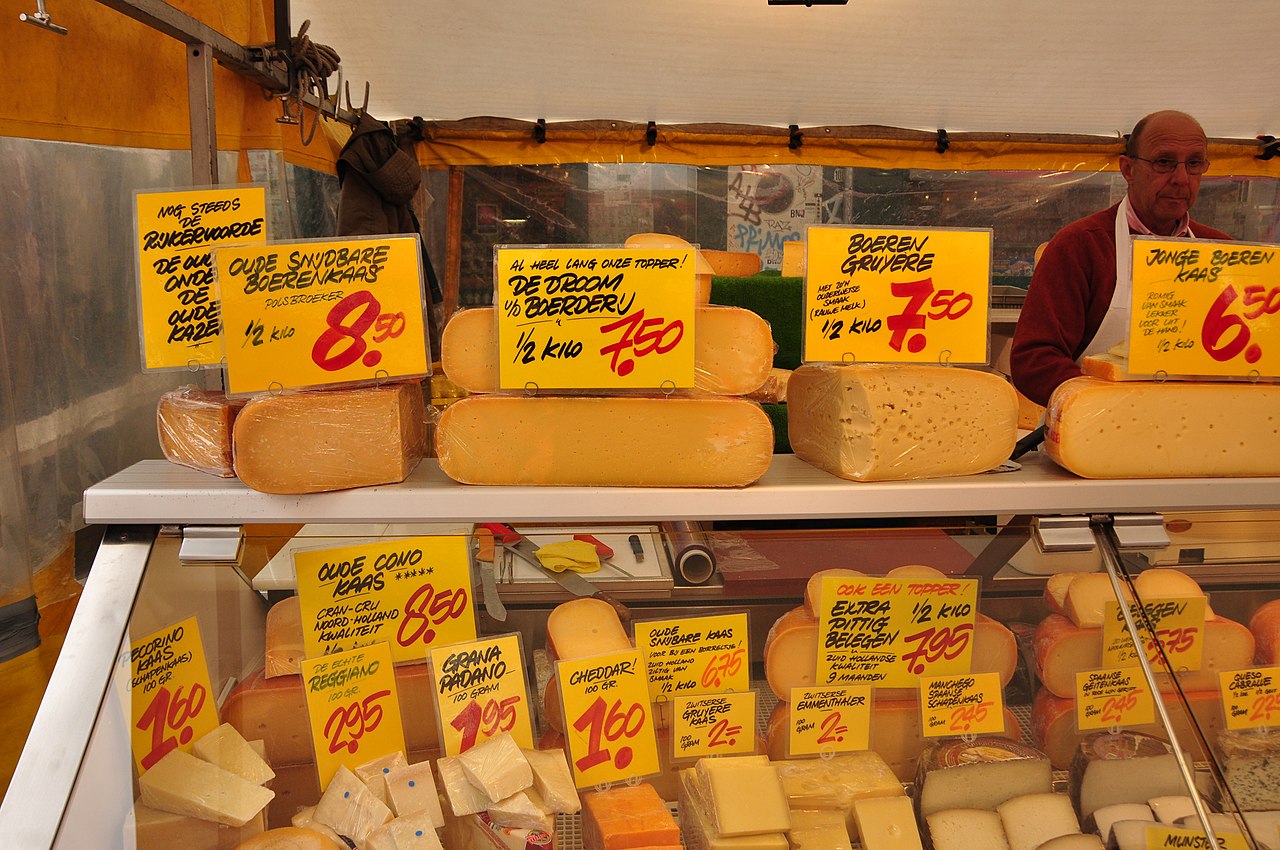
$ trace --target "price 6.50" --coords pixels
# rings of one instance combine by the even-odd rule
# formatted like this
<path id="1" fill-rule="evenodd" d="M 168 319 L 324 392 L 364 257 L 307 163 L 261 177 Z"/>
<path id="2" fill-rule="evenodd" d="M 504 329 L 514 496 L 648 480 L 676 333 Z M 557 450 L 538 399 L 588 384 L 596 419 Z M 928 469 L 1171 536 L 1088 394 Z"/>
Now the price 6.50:
<path id="1" fill-rule="evenodd" d="M 1269 288 L 1262 285 L 1252 285 L 1244 287 L 1242 298 L 1233 285 L 1228 285 L 1223 289 L 1206 314 L 1201 331 L 1201 342 L 1208 354 L 1217 362 L 1228 362 L 1243 352 L 1246 363 L 1255 363 L 1263 356 L 1260 344 L 1251 343 L 1251 329 L 1246 320 L 1252 321 L 1267 315 L 1280 312 L 1280 285 Z M 1241 314 L 1227 313 L 1237 298 L 1241 298 Z"/>

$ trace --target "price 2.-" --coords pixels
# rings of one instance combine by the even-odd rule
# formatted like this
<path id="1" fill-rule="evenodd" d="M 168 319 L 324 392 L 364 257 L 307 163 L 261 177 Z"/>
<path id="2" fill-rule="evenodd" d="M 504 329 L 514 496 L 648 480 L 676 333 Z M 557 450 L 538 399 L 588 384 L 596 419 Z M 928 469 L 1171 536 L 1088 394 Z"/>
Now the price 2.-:
<path id="1" fill-rule="evenodd" d="M 615 700 L 610 704 L 602 697 L 597 697 L 592 703 L 573 723 L 574 730 L 587 735 L 587 752 L 576 759 L 575 764 L 579 772 L 584 773 L 597 766 L 611 761 L 618 770 L 625 769 L 634 759 L 634 751 L 629 745 L 614 746 L 620 742 L 635 738 L 645 727 L 648 713 L 640 703 L 632 703 L 624 709 L 621 700 Z"/>
<path id="2" fill-rule="evenodd" d="M 886 326 L 891 332 L 889 344 L 895 351 L 902 352 L 904 344 L 910 353 L 920 353 L 927 344 L 925 329 L 927 320 L 955 320 L 965 315 L 973 307 L 973 297 L 968 293 L 947 289 L 935 290 L 932 279 L 926 278 L 921 280 L 891 283 L 891 293 L 896 297 L 907 299 L 902 312 L 886 319 Z"/>
<path id="3" fill-rule="evenodd" d="M 733 724 L 726 718 L 721 718 L 713 725 L 708 734 L 708 748 L 714 748 L 720 746 L 735 746 L 742 731 L 742 725 Z"/>
<path id="4" fill-rule="evenodd" d="M 1262 285 L 1244 286 L 1242 298 L 1233 285 L 1227 285 L 1210 307 L 1202 324 L 1201 333 L 1201 343 L 1208 354 L 1217 362 L 1228 362 L 1243 353 L 1245 361 L 1250 364 L 1258 362 L 1262 356 L 1262 348 L 1257 342 L 1251 342 L 1252 334 L 1249 323 L 1280 311 L 1280 286 L 1267 287 Z M 1237 300 L 1241 299 L 1241 309 L 1239 314 L 1228 311 Z"/>
<path id="5" fill-rule="evenodd" d="M 340 300 L 325 316 L 326 328 L 315 341 L 311 353 L 312 361 L 320 368 L 333 373 L 354 365 L 358 360 L 365 368 L 374 368 L 382 359 L 382 352 L 370 347 L 369 343 L 379 344 L 400 337 L 406 329 L 407 321 L 403 312 L 383 313 L 381 304 L 369 290 L 354 292 Z"/>
<path id="6" fill-rule="evenodd" d="M 505 732 L 510 732 L 515 726 L 517 719 L 517 707 L 521 699 L 518 694 L 500 700 L 490 699 L 481 707 L 480 702 L 473 698 L 469 700 L 465 708 L 450 722 L 450 726 L 461 733 L 460 752 L 465 752 L 475 745 L 481 734 L 486 739 Z"/>
<path id="7" fill-rule="evenodd" d="M 328 741 L 329 754 L 335 754 L 345 749 L 349 754 L 354 754 L 359 750 L 361 738 L 377 729 L 384 715 L 383 707 L 378 702 L 388 696 L 390 691 L 384 689 L 344 706 L 336 707 L 324 725 L 324 735 Z"/>
<path id="8" fill-rule="evenodd" d="M 645 310 L 641 309 L 600 327 L 600 332 L 605 335 L 620 331 L 620 337 L 599 348 L 599 355 L 610 357 L 610 370 L 619 376 L 625 377 L 634 371 L 636 358 L 644 357 L 650 354 L 665 354 L 677 346 L 683 338 L 684 324 L 682 320 L 667 321 L 661 317 L 645 318 Z"/>
<path id="9" fill-rule="evenodd" d="M 437 635 L 436 626 L 462 616 L 469 606 L 469 595 L 465 588 L 447 588 L 437 591 L 431 583 L 418 588 L 410 597 L 404 607 L 404 615 L 398 627 L 396 637 L 398 645 L 405 647 L 418 643 L 431 644 Z"/>
<path id="10" fill-rule="evenodd" d="M 820 733 L 817 739 L 817 744 L 838 744 L 843 742 L 849 730 L 848 726 L 843 722 L 842 714 L 839 710 L 828 713 L 820 723 Z"/>
<path id="11" fill-rule="evenodd" d="M 140 716 L 136 726 L 140 730 L 145 731 L 149 728 L 151 732 L 151 750 L 139 760 L 143 769 L 149 769 L 170 752 L 179 746 L 189 744 L 193 736 L 193 730 L 189 723 L 192 718 L 198 716 L 204 705 L 207 697 L 206 689 L 199 683 L 194 683 L 187 695 L 183 695 L 184 686 L 180 686 L 172 693 L 164 686 L 159 687 L 154 697 Z"/>

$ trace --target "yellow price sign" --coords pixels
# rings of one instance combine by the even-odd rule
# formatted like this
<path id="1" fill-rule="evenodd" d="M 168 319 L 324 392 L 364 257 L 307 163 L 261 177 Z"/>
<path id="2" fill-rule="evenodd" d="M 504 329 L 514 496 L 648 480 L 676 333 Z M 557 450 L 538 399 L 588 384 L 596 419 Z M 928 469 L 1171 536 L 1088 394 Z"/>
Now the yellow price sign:
<path id="1" fill-rule="evenodd" d="M 919 683 L 921 702 L 923 736 L 928 737 L 999 734 L 1004 732 L 1004 708 L 1002 688 L 999 673 L 976 673 L 956 676 L 922 678 Z"/>
<path id="2" fill-rule="evenodd" d="M 1280 667 L 1266 667 L 1219 673 L 1221 691 L 1227 728 L 1232 730 L 1274 728 L 1280 724 Z"/>
<path id="3" fill-rule="evenodd" d="M 321 790 L 325 789 L 340 765 L 352 770 L 372 760 L 405 750 L 403 727 L 390 649 L 385 642 L 302 662 L 302 674 L 305 687 L 307 707 Z"/>
<path id="4" fill-rule="evenodd" d="M 871 577 L 830 576 L 822 579 L 817 682 L 821 684 L 866 684 L 876 687 L 916 687 L 921 676 L 957 675 L 970 672 L 977 601 L 977 579 L 901 580 Z"/>
<path id="5" fill-rule="evenodd" d="M 859 751 L 869 748 L 871 690 L 868 685 L 850 686 L 823 686 L 791 689 L 787 753 L 789 757 Z"/>
<path id="6" fill-rule="evenodd" d="M 1196 850 L 1212 850 L 1215 846 L 1202 831 L 1189 837 L 1186 828 L 1181 828 L 1154 824 L 1147 827 L 1144 833 L 1146 850 L 1172 850 L 1172 848 L 1192 848 Z M 1216 847 L 1220 850 L 1251 850 L 1242 833 L 1221 833 L 1214 830 L 1218 841 Z M 1198 825 L 1189 828 L 1198 831 Z"/>
<path id="7" fill-rule="evenodd" d="M 804 361 L 813 362 L 986 363 L 988 358 L 992 230 L 976 229 L 811 226 L 807 234 L 804 315 Z"/>
<path id="8" fill-rule="evenodd" d="M 244 394 L 278 387 L 307 387 L 428 375 L 430 359 L 426 337 L 419 238 L 415 236 L 387 236 L 338 240 L 280 243 L 259 247 L 220 248 L 213 253 L 225 329 L 228 394 Z"/>
<path id="9" fill-rule="evenodd" d="M 751 691 L 736 693 L 675 697 L 672 724 L 672 737 L 675 760 L 723 755 L 750 754 L 756 752 L 756 694 Z"/>
<path id="10" fill-rule="evenodd" d="M 393 661 L 424 660 L 431 646 L 475 639 L 477 632 L 471 594 L 469 557 L 466 537 L 442 536 L 393 539 L 333 549 L 297 550 L 293 555 L 306 654 L 314 658 L 384 641 L 389 643 Z"/>
<path id="11" fill-rule="evenodd" d="M 655 774 L 660 770 L 652 705 L 649 701 L 644 663 L 639 651 L 633 649 L 594 657 L 557 662 L 556 668 L 562 704 L 566 744 L 576 786 L 581 788 Z"/>
<path id="12" fill-rule="evenodd" d="M 131 742 L 134 759 L 140 776 L 175 748 L 189 753 L 195 741 L 218 727 L 219 721 L 197 619 L 192 617 L 130 643 Z"/>
<path id="13" fill-rule="evenodd" d="M 521 748 L 534 748 L 532 723 L 519 634 L 511 634 L 488 639 L 433 647 L 430 653 L 433 673 L 434 693 L 441 725 L 443 749 L 447 756 L 458 755 L 497 735 L 509 734 Z"/>
<path id="14" fill-rule="evenodd" d="M 635 626 L 635 640 L 645 659 L 651 701 L 671 700 L 675 695 L 748 691 L 750 686 L 747 613 L 638 622 Z"/>
<path id="15" fill-rule="evenodd" d="M 522 389 L 532 384 L 545 389 L 689 388 L 694 382 L 695 255 L 693 249 L 582 248 L 509 248 L 494 251 L 499 343 L 499 384 L 503 389 Z"/>
<path id="16" fill-rule="evenodd" d="M 1145 620 L 1135 605 L 1132 612 L 1143 641 L 1148 662 L 1163 668 L 1160 652 L 1161 646 L 1175 672 L 1199 670 L 1202 664 L 1205 622 L 1206 600 L 1203 596 L 1186 598 L 1150 599 L 1142 601 L 1141 607 L 1146 613 Z M 1129 634 L 1118 602 L 1113 600 L 1105 602 L 1103 626 L 1103 647 L 1102 664 L 1107 667 L 1135 666 L 1140 664 L 1134 644 Z M 1145 623 L 1151 621 L 1154 631 L 1153 636 Z"/>
<path id="17" fill-rule="evenodd" d="M 1145 725 L 1155 722 L 1155 704 L 1151 692 L 1137 667 L 1084 671 L 1076 673 L 1076 694 L 1077 728 L 1081 731 Z"/>
<path id="18" fill-rule="evenodd" d="M 135 225 L 144 368 L 153 369 L 217 365 L 223 356 L 221 308 L 213 290 L 212 249 L 218 246 L 266 243 L 266 191 L 261 185 L 180 191 L 140 192 L 135 195 Z"/>
<path id="19" fill-rule="evenodd" d="M 1129 334 L 1129 369 L 1132 374 L 1223 377 L 1280 376 L 1280 247 L 1267 244 L 1185 240 L 1163 240 L 1140 237 L 1134 239 L 1131 312 Z"/>

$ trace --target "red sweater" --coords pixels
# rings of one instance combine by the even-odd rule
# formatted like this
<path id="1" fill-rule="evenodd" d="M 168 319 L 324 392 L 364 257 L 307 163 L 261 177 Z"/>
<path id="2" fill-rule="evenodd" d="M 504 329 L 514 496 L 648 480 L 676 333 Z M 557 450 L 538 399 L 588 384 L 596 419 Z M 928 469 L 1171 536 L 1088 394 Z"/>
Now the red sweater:
<path id="1" fill-rule="evenodd" d="M 1012 378 L 1016 387 L 1032 401 L 1045 406 L 1055 387 L 1082 372 L 1076 362 L 1092 340 L 1110 306 L 1116 283 L 1116 259 L 1115 226 L 1118 204 L 1065 226 L 1047 245 L 1034 273 L 1015 331 L 1011 352 Z M 1197 239 L 1231 239 L 1227 234 L 1192 220 L 1191 229 Z"/>

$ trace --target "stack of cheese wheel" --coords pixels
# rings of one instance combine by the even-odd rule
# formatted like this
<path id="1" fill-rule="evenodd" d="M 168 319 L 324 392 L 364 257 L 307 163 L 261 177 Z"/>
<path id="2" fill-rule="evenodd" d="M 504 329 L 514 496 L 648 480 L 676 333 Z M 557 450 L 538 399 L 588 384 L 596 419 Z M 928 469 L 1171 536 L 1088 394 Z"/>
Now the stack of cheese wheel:
<path id="1" fill-rule="evenodd" d="M 1102 624 L 1106 602 L 1116 600 L 1109 576 L 1103 573 L 1066 573 L 1051 576 L 1046 584 L 1045 605 L 1052 612 L 1038 625 L 1034 637 L 1034 657 L 1041 688 L 1034 699 L 1032 715 L 1034 742 L 1048 753 L 1055 767 L 1065 770 L 1082 737 L 1076 730 L 1075 690 L 1077 673 L 1102 667 Z M 1222 726 L 1219 673 L 1248 667 L 1254 658 L 1254 637 L 1244 625 L 1214 614 L 1207 604 L 1201 669 L 1175 674 L 1195 720 L 1208 735 Z M 1133 585 L 1142 600 L 1200 597 L 1205 595 L 1199 585 L 1185 574 L 1173 569 L 1153 568 L 1138 574 Z M 1196 741 L 1185 712 L 1178 710 L 1174 684 L 1169 673 L 1155 673 L 1179 741 Z M 1136 727 L 1155 736 L 1162 734 L 1158 725 Z"/>
<path id="2" fill-rule="evenodd" d="M 766 738 L 769 755 L 777 760 L 785 757 L 790 717 L 789 701 L 791 688 L 814 687 L 817 670 L 820 604 L 819 595 L 823 578 L 833 576 L 857 577 L 864 574 L 852 569 L 834 568 L 814 573 L 806 584 L 805 604 L 783 614 L 771 627 L 765 643 L 765 671 L 767 682 L 779 701 L 769 721 Z M 873 730 L 871 749 L 880 755 L 904 782 L 915 777 L 917 759 L 926 742 L 922 732 L 918 691 L 913 688 L 877 688 L 873 693 L 871 726 Z M 975 619 L 971 673 L 994 672 L 1000 675 L 1002 686 L 1011 680 L 1017 663 L 1017 646 L 1013 633 L 997 621 L 979 613 Z M 931 567 L 911 565 L 891 569 L 885 577 L 900 580 L 947 580 L 945 574 Z M 1004 734 L 1014 740 L 1021 736 L 1015 715 L 1006 709 Z"/>
<path id="3" fill-rule="evenodd" d="M 593 395 L 579 392 L 531 397 L 499 394 L 498 317 L 496 308 L 465 309 L 448 320 L 442 339 L 442 366 L 451 381 L 474 395 L 449 405 L 437 425 L 437 452 L 444 474 L 461 483 L 499 485 L 736 487 L 749 485 L 765 473 L 773 455 L 772 423 L 759 405 L 742 397 L 760 388 L 769 378 L 775 346 L 767 323 L 749 310 L 701 304 L 695 308 L 694 347 L 695 386 L 693 393 Z M 665 243 L 654 247 L 677 247 L 675 237 L 664 237 Z"/>

